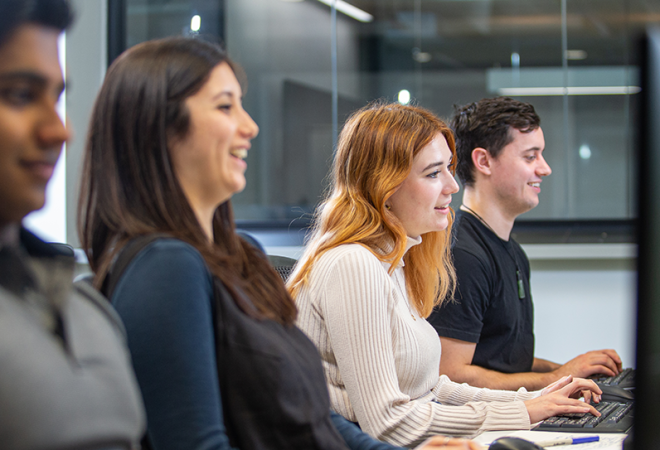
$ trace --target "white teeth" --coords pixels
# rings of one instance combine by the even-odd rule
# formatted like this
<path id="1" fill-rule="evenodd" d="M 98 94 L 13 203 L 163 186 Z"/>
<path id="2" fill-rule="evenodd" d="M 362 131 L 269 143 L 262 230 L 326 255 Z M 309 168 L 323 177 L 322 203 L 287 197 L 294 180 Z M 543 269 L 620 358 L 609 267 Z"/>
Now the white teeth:
<path id="1" fill-rule="evenodd" d="M 528 183 L 530 186 L 535 187 L 540 187 L 540 183 L 538 182 L 534 182 L 536 183 Z"/>
<path id="2" fill-rule="evenodd" d="M 243 159 L 244 159 L 247 157 L 248 151 L 247 149 L 241 149 L 243 148 L 239 149 L 235 149 L 230 152 L 231 155 L 238 158 Z"/>

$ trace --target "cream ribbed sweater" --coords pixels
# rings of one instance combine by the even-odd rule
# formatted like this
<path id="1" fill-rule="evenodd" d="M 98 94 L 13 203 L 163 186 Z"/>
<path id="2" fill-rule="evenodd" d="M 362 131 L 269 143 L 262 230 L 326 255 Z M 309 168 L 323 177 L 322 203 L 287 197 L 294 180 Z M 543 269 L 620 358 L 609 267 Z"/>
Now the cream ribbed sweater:
<path id="1" fill-rule="evenodd" d="M 295 299 L 299 310 L 298 325 L 318 347 L 322 358 L 333 409 L 351 421 L 358 422 L 362 429 L 376 438 L 401 446 L 412 446 L 435 434 L 470 437 L 486 430 L 529 429 L 531 423 L 523 401 L 538 396 L 539 392 L 529 393 L 523 388 L 516 392 L 481 389 L 453 382 L 447 377 L 438 374 L 441 349 L 439 337 L 431 325 L 408 305 L 402 262 L 390 276 L 387 272 L 390 265 L 379 260 L 366 248 L 356 243 L 337 247 L 323 254 L 311 270 L 309 282 Z M 408 248 L 421 242 L 409 239 Z"/>

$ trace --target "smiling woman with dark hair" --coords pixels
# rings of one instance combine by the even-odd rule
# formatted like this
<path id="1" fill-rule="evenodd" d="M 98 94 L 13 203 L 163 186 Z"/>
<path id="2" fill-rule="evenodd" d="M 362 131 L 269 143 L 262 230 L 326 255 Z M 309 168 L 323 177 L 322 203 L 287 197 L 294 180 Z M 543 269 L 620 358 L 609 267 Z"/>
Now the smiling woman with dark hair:
<path id="1" fill-rule="evenodd" d="M 140 44 L 120 56 L 109 70 L 95 106 L 88 140 L 79 213 L 82 242 L 96 276 L 95 282 L 108 296 L 124 321 L 136 374 L 144 397 L 148 421 L 148 445 L 156 449 L 361 449 L 388 450 L 394 447 L 373 440 L 339 416 L 331 414 L 322 367 L 316 348 L 294 324 L 297 311 L 281 280 L 262 253 L 237 235 L 233 222 L 230 198 L 245 187 L 246 156 L 259 129 L 242 106 L 242 91 L 233 65 L 221 48 L 195 39 L 172 38 Z M 477 449 L 472 443 L 458 441 L 447 449 Z M 425 448 L 441 447 L 446 439 L 438 438 Z"/>

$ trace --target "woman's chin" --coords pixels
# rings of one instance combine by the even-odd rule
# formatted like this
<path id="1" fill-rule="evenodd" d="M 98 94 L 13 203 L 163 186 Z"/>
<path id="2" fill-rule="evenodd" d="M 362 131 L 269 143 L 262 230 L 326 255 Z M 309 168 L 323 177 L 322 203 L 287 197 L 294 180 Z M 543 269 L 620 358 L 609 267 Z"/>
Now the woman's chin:
<path id="1" fill-rule="evenodd" d="M 245 177 L 240 177 L 235 180 L 233 184 L 230 188 L 230 192 L 229 197 L 231 198 L 232 196 L 241 192 L 245 189 L 246 185 L 246 181 Z"/>

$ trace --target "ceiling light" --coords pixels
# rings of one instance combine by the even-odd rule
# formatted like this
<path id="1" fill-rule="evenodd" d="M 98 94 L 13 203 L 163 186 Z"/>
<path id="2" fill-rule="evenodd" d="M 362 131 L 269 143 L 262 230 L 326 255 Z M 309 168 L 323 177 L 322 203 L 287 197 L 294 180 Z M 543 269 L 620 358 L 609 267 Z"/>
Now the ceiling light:
<path id="1" fill-rule="evenodd" d="M 374 18 L 372 15 L 342 0 L 318 0 L 321 2 L 331 7 L 334 2 L 336 10 L 357 20 L 361 22 L 372 22 Z"/>
<path id="2" fill-rule="evenodd" d="M 566 59 L 569 60 L 583 60 L 587 58 L 587 52 L 583 50 L 566 50 Z"/>
<path id="3" fill-rule="evenodd" d="M 410 93 L 409 91 L 404 89 L 404 90 L 399 91 L 398 96 L 398 102 L 401 104 L 405 105 L 409 104 L 411 97 Z"/>
<path id="4" fill-rule="evenodd" d="M 413 48 L 412 52 L 413 56 L 413 59 L 417 62 L 422 63 L 426 63 L 432 60 L 432 56 L 430 53 L 426 52 L 422 52 L 419 48 Z"/>
<path id="5" fill-rule="evenodd" d="M 198 15 L 194 15 L 191 19 L 190 29 L 194 32 L 198 32 L 200 30 L 201 24 L 201 17 Z"/>
<path id="6" fill-rule="evenodd" d="M 582 159 L 586 160 L 591 158 L 592 153 L 589 146 L 590 145 L 584 144 L 580 146 L 579 151 L 579 155 Z"/>
<path id="7" fill-rule="evenodd" d="M 511 63 L 512 67 L 520 67 L 520 57 L 519 53 L 515 52 L 512 52 L 511 55 Z"/>
<path id="8" fill-rule="evenodd" d="M 639 93 L 642 89 L 638 86 L 586 86 L 582 87 L 576 86 L 570 86 L 566 88 L 562 87 L 531 87 L 509 88 L 501 88 L 497 89 L 498 94 L 504 96 L 549 96 L 576 95 L 626 95 Z"/>
<path id="9" fill-rule="evenodd" d="M 487 90 L 498 95 L 515 96 L 616 95 L 628 95 L 640 93 L 639 69 L 633 67 L 619 66 L 590 66 L 588 67 L 570 67 L 565 70 L 561 67 L 544 67 L 504 69 L 487 69 Z"/>

